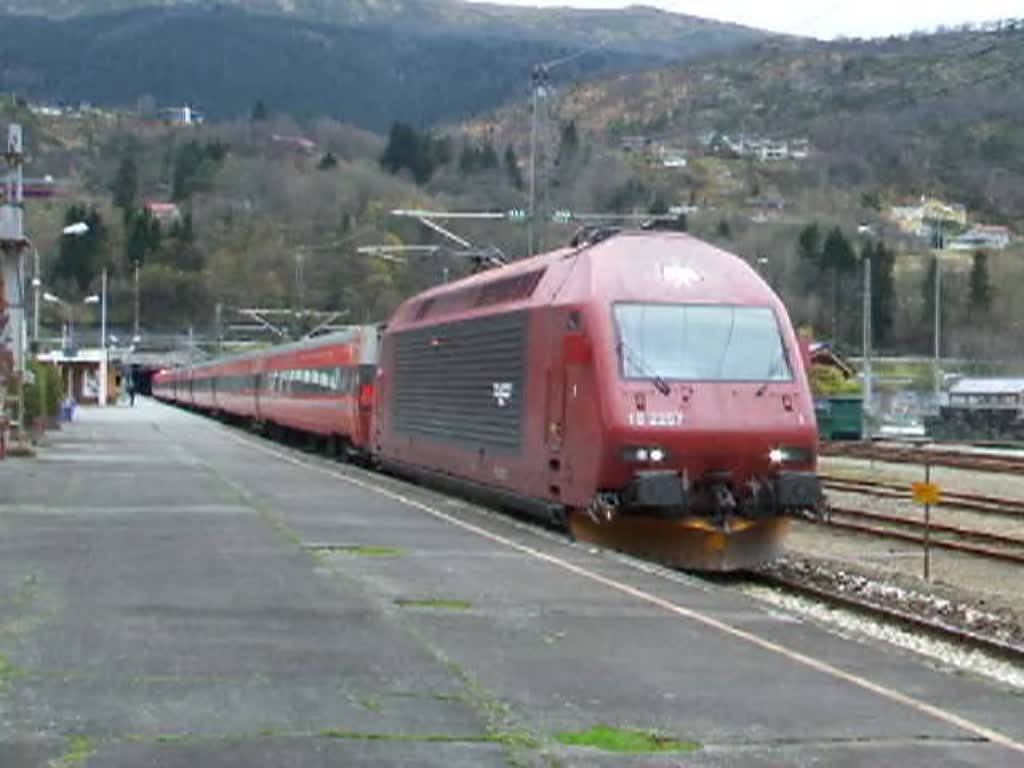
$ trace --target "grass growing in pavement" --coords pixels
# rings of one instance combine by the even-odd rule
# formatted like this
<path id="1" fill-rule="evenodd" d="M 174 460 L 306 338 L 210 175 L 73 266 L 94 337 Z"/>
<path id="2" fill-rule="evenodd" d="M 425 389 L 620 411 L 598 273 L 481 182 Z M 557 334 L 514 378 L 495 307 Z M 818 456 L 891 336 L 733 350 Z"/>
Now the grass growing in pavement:
<path id="1" fill-rule="evenodd" d="M 555 737 L 560 743 L 570 746 L 580 746 L 591 747 L 610 752 L 625 753 L 678 752 L 691 752 L 699 749 L 700 745 L 692 741 L 686 741 L 660 735 L 650 732 L 622 729 L 604 725 L 598 725 L 586 730 L 556 733 Z"/>
<path id="2" fill-rule="evenodd" d="M 67 749 L 61 758 L 62 765 L 71 765 L 85 761 L 91 755 L 95 748 L 95 743 L 92 738 L 85 736 L 74 736 L 69 739 Z"/>
<path id="3" fill-rule="evenodd" d="M 326 729 L 315 733 L 319 738 L 360 741 L 401 742 L 445 743 L 467 743 L 526 744 L 530 747 L 536 747 L 536 743 L 531 740 L 527 740 L 522 734 L 512 733 L 493 733 L 477 735 L 465 735 L 434 733 L 382 733 L 350 731 L 339 729 Z"/>
<path id="4" fill-rule="evenodd" d="M 351 555 L 369 557 L 394 557 L 406 554 L 405 550 L 393 547 L 383 546 L 345 545 L 317 548 L 319 549 Z"/>
<path id="5" fill-rule="evenodd" d="M 24 674 L 23 670 L 14 665 L 2 654 L 0 654 L 0 692 L 6 689 L 10 681 Z"/>
<path id="6" fill-rule="evenodd" d="M 405 608 L 431 608 L 440 610 L 459 611 L 469 610 L 472 606 L 470 602 L 462 600 L 450 599 L 408 599 L 401 598 L 393 600 L 397 606 Z"/>

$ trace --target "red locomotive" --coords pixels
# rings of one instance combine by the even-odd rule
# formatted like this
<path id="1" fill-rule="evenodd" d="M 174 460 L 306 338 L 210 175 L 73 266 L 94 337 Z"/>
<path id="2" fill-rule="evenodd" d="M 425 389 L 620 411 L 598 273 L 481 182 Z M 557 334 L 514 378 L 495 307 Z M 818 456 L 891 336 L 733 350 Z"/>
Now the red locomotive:
<path id="1" fill-rule="evenodd" d="M 817 430 L 800 348 L 783 305 L 757 274 L 739 258 L 684 234 L 629 232 L 524 260 L 427 291 L 402 304 L 382 334 L 372 417 L 343 435 L 390 470 L 418 478 L 447 483 L 569 527 L 575 535 L 692 568 L 724 570 L 748 566 L 775 554 L 789 514 L 818 507 L 822 491 L 816 474 Z M 300 392 L 288 410 L 271 411 L 263 404 L 269 361 L 289 348 L 256 356 L 255 404 L 230 406 L 233 413 L 323 435 L 326 415 L 313 397 Z M 172 372 L 157 378 L 157 395 L 166 398 L 167 386 L 187 372 Z M 305 343 L 306 349 L 331 347 L 326 337 Z M 208 401 L 196 396 L 191 405 L 209 409 Z"/>

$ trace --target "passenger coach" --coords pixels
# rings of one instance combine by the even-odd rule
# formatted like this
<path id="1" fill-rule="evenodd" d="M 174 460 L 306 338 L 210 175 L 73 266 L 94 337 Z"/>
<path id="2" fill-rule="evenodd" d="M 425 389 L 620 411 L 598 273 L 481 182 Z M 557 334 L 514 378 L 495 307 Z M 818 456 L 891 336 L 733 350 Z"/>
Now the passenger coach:
<path id="1" fill-rule="evenodd" d="M 376 326 L 356 326 L 346 330 L 290 344 L 158 374 L 154 379 L 154 396 L 215 415 L 251 422 L 269 432 L 288 430 L 319 436 L 331 443 L 333 449 L 356 453 L 365 452 L 370 438 L 374 381 L 377 365 L 378 332 Z"/>

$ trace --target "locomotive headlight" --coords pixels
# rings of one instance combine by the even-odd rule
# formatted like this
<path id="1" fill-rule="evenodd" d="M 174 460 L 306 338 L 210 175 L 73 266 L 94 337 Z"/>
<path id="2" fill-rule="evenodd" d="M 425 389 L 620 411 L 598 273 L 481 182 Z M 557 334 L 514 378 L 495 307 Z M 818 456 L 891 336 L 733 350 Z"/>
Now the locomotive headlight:
<path id="1" fill-rule="evenodd" d="M 803 447 L 777 447 L 770 450 L 768 454 L 769 461 L 774 465 L 789 464 L 806 464 L 813 461 L 813 450 Z"/>
<path id="2" fill-rule="evenodd" d="M 668 457 L 668 452 L 662 448 L 657 446 L 628 446 L 621 448 L 619 454 L 623 461 L 630 463 L 659 463 L 665 461 Z"/>

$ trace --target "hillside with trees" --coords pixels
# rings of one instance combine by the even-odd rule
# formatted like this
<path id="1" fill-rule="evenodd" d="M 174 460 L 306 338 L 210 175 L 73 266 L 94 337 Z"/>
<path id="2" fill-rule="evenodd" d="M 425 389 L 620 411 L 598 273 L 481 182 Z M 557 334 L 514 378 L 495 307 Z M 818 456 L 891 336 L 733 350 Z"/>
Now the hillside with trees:
<path id="1" fill-rule="evenodd" d="M 965 29 L 876 40 L 823 42 L 778 38 L 733 51 L 730 55 L 578 84 L 556 105 L 560 121 L 572 121 L 599 140 L 613 145 L 628 136 L 645 136 L 701 154 L 700 137 L 753 135 L 780 138 L 805 137 L 812 148 L 821 148 L 817 179 L 793 176 L 782 191 L 790 194 L 809 187 L 858 188 L 875 203 L 924 194 L 954 199 L 998 222 L 1024 227 L 1024 84 L 1024 21 L 989 30 Z M 510 111 L 493 119 L 504 137 L 504 129 L 522 134 L 523 117 Z"/>

